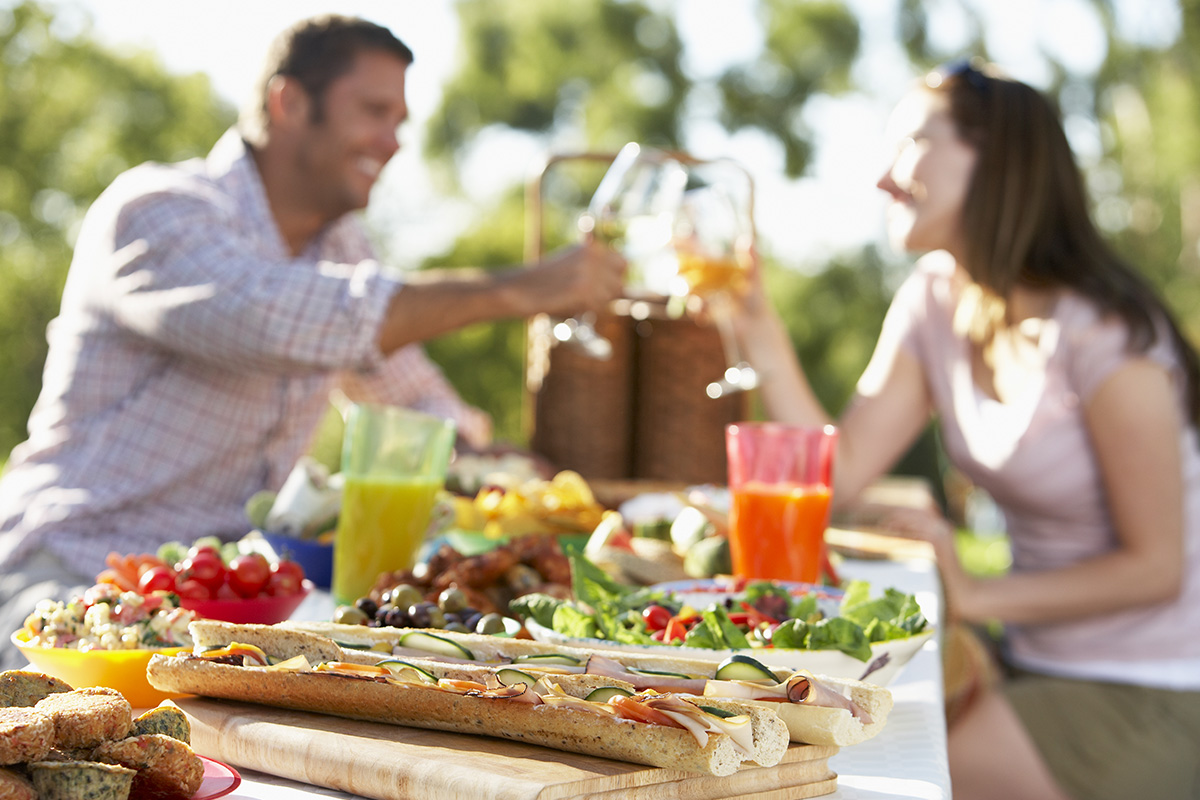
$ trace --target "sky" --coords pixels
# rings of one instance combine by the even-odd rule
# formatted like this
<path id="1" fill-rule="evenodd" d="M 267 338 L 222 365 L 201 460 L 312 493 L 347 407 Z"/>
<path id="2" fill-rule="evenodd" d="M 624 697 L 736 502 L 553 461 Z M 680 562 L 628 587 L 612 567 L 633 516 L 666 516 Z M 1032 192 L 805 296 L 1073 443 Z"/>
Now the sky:
<path id="1" fill-rule="evenodd" d="M 245 102 L 271 38 L 297 19 L 333 10 L 363 17 L 391 28 L 417 56 L 406 82 L 411 119 L 401 130 L 402 149 L 388 166 L 377 187 L 367 216 L 373 227 L 389 236 L 389 251 L 406 267 L 442 250 L 501 189 L 523 179 L 545 154 L 544 145 L 518 135 L 480 135 L 465 164 L 467 199 L 446 199 L 433 186 L 420 161 L 422 127 L 438 105 L 441 83 L 452 74 L 458 49 L 457 18 L 450 0 L 192 0 L 44 0 L 59 11 L 64 32 L 90 15 L 96 37 L 113 47 L 132 46 L 153 51 L 172 73 L 207 73 L 219 95 L 238 108 Z M 817 147 L 810 173 L 800 180 L 784 179 L 780 154 L 753 131 L 729 137 L 713 120 L 699 117 L 691 124 L 687 149 L 701 158 L 732 157 L 746 165 L 756 181 L 756 221 L 765 247 L 795 268 L 815 268 L 837 252 L 883 240 L 884 195 L 874 185 L 887 165 L 886 116 L 914 79 L 890 32 L 897 0 L 848 0 L 864 24 L 864 41 L 856 75 L 871 91 L 840 98 L 811 100 L 804 121 L 817 132 Z M 1044 52 L 1052 53 L 1080 75 L 1095 70 L 1104 58 L 1104 34 L 1083 10 L 1087 0 L 965 0 L 983 13 L 989 53 L 1004 70 L 1036 86 L 1045 86 L 1050 76 Z M 755 0 L 650 0 L 673 9 L 687 48 L 685 66 L 697 76 L 716 74 L 729 65 L 753 57 L 764 37 L 754 13 Z M 1117 5 L 1119 23 L 1128 36 L 1148 42 L 1168 41 L 1179 23 L 1174 0 L 1125 0 Z M 964 39 L 969 26 L 959 0 L 935 0 L 930 20 L 929 38 L 950 53 Z M 1085 120 L 1068 120 L 1068 131 L 1083 161 L 1099 150 L 1099 132 Z"/>

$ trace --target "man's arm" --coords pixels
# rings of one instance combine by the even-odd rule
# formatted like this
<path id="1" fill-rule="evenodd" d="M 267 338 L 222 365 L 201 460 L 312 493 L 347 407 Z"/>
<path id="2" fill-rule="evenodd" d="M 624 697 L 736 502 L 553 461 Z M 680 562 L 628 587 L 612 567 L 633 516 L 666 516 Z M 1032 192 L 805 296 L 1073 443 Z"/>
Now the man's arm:
<path id="1" fill-rule="evenodd" d="M 379 333 L 378 342 L 382 352 L 390 353 L 405 345 L 429 339 L 470 324 L 508 318 L 524 318 L 540 313 L 571 315 L 579 312 L 601 310 L 621 293 L 625 263 L 619 255 L 598 243 L 575 246 L 531 266 L 504 270 L 482 271 L 457 270 L 433 273 L 415 273 L 402 289 L 393 295 Z"/>

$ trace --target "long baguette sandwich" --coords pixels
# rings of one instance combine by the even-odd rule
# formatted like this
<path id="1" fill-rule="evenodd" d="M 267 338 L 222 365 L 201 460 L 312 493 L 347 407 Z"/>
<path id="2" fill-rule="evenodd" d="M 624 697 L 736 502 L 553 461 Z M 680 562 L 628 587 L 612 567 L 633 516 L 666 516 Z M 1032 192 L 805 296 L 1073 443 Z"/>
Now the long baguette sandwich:
<path id="1" fill-rule="evenodd" d="M 508 664 L 534 676 L 552 674 L 565 690 L 582 696 L 605 684 L 636 692 L 649 690 L 704 697 L 710 705 L 717 697 L 770 707 L 786 724 L 791 742 L 846 747 L 874 737 L 885 725 L 894 701 L 889 690 L 860 681 L 839 679 L 770 666 L 736 656 L 720 666 L 700 659 L 609 651 L 599 654 L 588 650 L 521 639 L 437 631 L 349 625 L 321 622 L 290 622 L 276 628 L 319 634 L 339 649 L 342 659 L 370 665 L 388 657 L 401 658 L 429 670 L 428 660 L 457 665 L 456 678 L 473 679 L 473 668 Z M 194 623 L 193 634 L 198 647 L 214 646 L 229 635 L 221 622 L 202 621 Z"/>
<path id="2" fill-rule="evenodd" d="M 685 697 L 672 693 L 599 692 L 609 680 L 569 675 L 575 692 L 564 690 L 550 674 L 529 682 L 500 680 L 501 665 L 463 665 L 429 660 L 427 669 L 384 656 L 345 649 L 323 635 L 276 626 L 244 625 L 199 621 L 193 623 L 197 644 L 193 653 L 174 656 L 154 655 L 146 669 L 150 684 L 161 690 L 244 701 L 357 719 L 502 738 L 601 757 L 720 776 L 735 773 L 745 761 L 768 767 L 780 762 L 788 746 L 788 728 L 771 709 L 724 698 Z M 594 684 L 585 697 L 579 696 L 588 682 Z"/>

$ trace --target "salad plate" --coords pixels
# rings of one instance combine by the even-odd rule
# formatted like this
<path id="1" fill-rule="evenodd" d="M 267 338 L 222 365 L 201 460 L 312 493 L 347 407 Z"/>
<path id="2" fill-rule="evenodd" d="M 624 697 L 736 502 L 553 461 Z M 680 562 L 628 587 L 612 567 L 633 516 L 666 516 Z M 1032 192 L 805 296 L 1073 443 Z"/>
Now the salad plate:
<path id="1" fill-rule="evenodd" d="M 752 657 L 769 667 L 791 670 L 805 669 L 815 674 L 844 679 L 861 680 L 884 687 L 892 682 L 906 664 L 935 633 L 931 629 L 907 638 L 874 643 L 871 647 L 872 658 L 865 663 L 837 650 L 810 650 L 781 648 L 713 649 L 666 645 L 627 644 L 604 639 L 570 636 L 559 633 L 532 620 L 526 620 L 525 625 L 531 636 L 538 641 L 597 650 L 611 650 L 710 661 L 715 665 L 736 654 Z"/>
<path id="2" fill-rule="evenodd" d="M 531 637 L 539 641 L 596 650 L 609 650 L 658 655 L 719 663 L 734 655 L 749 656 L 772 668 L 809 671 L 815 674 L 887 685 L 935 633 L 913 596 L 889 588 L 874 596 L 866 581 L 850 581 L 844 589 L 794 583 L 724 579 L 676 581 L 638 589 L 618 584 L 595 565 L 581 558 L 572 560 L 574 600 L 562 600 L 545 596 L 525 596 L 513 602 L 512 609 L 522 618 Z"/>

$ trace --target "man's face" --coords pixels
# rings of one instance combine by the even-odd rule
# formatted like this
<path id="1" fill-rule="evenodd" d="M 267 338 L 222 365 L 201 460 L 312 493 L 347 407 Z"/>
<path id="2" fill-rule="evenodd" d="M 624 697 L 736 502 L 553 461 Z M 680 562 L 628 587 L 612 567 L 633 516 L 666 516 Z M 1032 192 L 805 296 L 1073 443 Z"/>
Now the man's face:
<path id="1" fill-rule="evenodd" d="M 404 88 L 406 64 L 392 54 L 377 50 L 366 50 L 358 54 L 350 71 L 333 81 L 326 89 L 322 114 L 313 122 L 311 111 L 300 133 L 296 166 L 303 174 L 310 202 L 331 220 L 367 205 L 371 190 L 384 166 L 399 149 L 397 129 L 408 117 Z"/>

